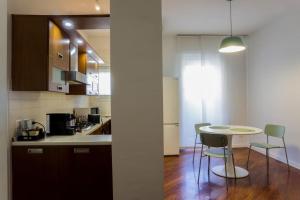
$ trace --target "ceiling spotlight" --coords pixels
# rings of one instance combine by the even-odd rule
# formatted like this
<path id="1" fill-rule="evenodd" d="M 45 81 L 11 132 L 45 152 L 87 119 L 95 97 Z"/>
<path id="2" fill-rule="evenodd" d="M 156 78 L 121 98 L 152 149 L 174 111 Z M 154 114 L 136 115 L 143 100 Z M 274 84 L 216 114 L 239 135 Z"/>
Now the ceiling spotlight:
<path id="1" fill-rule="evenodd" d="M 88 49 L 87 52 L 88 54 L 92 54 L 94 52 L 90 49 Z"/>
<path id="2" fill-rule="evenodd" d="M 100 5 L 98 0 L 96 0 L 95 5 L 95 7 L 96 11 L 100 11 L 101 9 Z"/>
<path id="3" fill-rule="evenodd" d="M 83 40 L 81 39 L 77 39 L 76 41 L 78 45 L 79 45 L 83 44 Z"/>
<path id="4" fill-rule="evenodd" d="M 73 28 L 74 24 L 70 21 L 63 21 L 63 25 L 67 28 Z"/>

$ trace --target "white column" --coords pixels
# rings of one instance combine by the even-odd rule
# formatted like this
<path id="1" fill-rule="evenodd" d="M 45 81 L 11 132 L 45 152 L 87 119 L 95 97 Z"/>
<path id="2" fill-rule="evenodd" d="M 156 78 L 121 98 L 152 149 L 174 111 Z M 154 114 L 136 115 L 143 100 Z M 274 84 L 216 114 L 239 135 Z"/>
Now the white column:
<path id="1" fill-rule="evenodd" d="M 9 143 L 8 139 L 7 118 L 8 108 L 7 75 L 7 18 L 7 0 L 0 0 L 0 73 L 0 113 L 0 200 L 8 200 L 8 162 L 7 158 L 8 152 L 8 143 Z"/>
<path id="2" fill-rule="evenodd" d="M 158 200 L 163 199 L 163 128 L 162 85 L 162 35 L 161 0 L 111 0 L 111 18 L 112 22 L 111 29 L 111 49 L 112 97 L 112 126 L 113 148 L 113 166 L 114 200 L 131 200 L 135 199 L 152 200 Z"/>

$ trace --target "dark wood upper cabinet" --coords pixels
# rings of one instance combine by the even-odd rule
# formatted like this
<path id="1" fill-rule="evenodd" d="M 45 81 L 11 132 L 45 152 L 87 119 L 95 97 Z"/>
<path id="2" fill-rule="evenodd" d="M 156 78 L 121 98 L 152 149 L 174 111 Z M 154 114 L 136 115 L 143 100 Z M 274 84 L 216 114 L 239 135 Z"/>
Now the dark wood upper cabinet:
<path id="1" fill-rule="evenodd" d="M 89 43 L 75 30 L 80 29 L 106 29 L 110 27 L 110 15 L 73 15 L 67 16 L 63 15 L 59 16 L 37 15 L 12 15 L 12 69 L 11 73 L 12 81 L 12 91 L 49 91 L 66 93 L 74 95 L 98 95 L 99 91 L 97 81 L 94 77 L 99 76 L 95 72 L 93 62 L 89 62 L 91 59 L 99 60 L 99 56 L 94 53 L 93 58 L 87 54 L 87 49 L 93 49 Z M 92 80 L 88 85 L 84 84 L 70 85 L 67 80 L 66 71 L 70 71 L 71 59 L 70 52 L 71 44 L 75 44 L 78 39 L 82 39 L 83 44 L 77 46 L 79 51 L 78 60 L 78 71 L 89 76 L 88 80 Z M 72 29 L 64 27 L 63 23 L 66 19 L 71 21 L 75 24 Z"/>
<path id="2" fill-rule="evenodd" d="M 50 91 L 68 93 L 69 91 L 69 86 L 65 78 L 65 71 L 69 71 L 69 65 L 70 59 L 69 50 L 70 40 L 66 34 L 55 24 L 51 21 L 48 16 L 22 15 L 13 15 L 12 18 L 12 90 L 17 91 Z"/>

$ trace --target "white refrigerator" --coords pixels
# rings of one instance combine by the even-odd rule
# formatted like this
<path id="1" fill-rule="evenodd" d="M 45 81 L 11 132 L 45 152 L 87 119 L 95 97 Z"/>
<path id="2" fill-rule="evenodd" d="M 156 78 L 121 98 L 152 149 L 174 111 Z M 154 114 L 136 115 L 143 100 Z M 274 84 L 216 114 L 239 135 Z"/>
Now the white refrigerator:
<path id="1" fill-rule="evenodd" d="M 179 95 L 178 80 L 170 77 L 163 77 L 163 109 L 164 131 L 164 155 L 166 156 L 175 155 L 179 155 Z"/>

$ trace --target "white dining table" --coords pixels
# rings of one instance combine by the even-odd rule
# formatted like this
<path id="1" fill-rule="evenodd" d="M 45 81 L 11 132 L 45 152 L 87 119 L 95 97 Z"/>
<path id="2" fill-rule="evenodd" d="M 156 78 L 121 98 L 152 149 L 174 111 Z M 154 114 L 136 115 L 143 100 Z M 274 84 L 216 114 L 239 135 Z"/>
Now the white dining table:
<path id="1" fill-rule="evenodd" d="M 200 131 L 207 133 L 214 134 L 219 134 L 226 135 L 228 139 L 228 148 L 229 152 L 232 152 L 232 137 L 235 135 L 243 136 L 244 135 L 253 135 L 263 133 L 263 130 L 258 128 L 246 126 L 226 125 L 217 125 L 213 126 L 208 126 L 200 127 Z M 226 163 L 227 169 L 227 177 L 231 178 L 235 178 L 234 173 L 233 161 L 231 156 L 228 156 Z M 248 170 L 238 166 L 235 166 L 236 176 L 236 178 L 243 178 L 248 176 L 249 174 Z M 224 177 L 226 177 L 225 169 L 225 165 L 220 165 L 213 167 L 212 170 L 215 174 Z"/>

